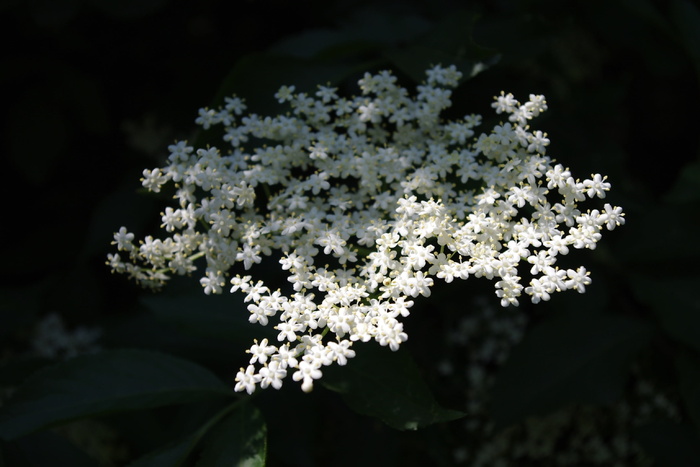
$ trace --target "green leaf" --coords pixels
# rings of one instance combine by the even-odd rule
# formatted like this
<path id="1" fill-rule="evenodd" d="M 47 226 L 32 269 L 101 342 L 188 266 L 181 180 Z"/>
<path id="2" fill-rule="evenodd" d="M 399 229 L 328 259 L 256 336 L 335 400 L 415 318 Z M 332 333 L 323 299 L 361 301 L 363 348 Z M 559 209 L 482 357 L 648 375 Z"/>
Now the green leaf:
<path id="1" fill-rule="evenodd" d="M 700 286 L 700 276 L 691 276 L 678 278 L 660 277 L 650 277 L 639 275 L 630 275 L 630 284 L 638 300 L 650 306 L 654 314 L 661 324 L 663 330 L 676 340 L 690 346 L 696 350 L 700 350 L 700 299 L 691 292 Z"/>
<path id="2" fill-rule="evenodd" d="M 35 372 L 56 362 L 48 358 L 29 355 L 25 355 L 10 359 L 0 367 L 0 385 L 14 387 L 20 385 Z"/>
<path id="3" fill-rule="evenodd" d="M 261 415 L 257 409 L 244 400 L 240 400 L 221 409 L 194 432 L 138 459 L 129 465 L 129 467 L 178 467 L 184 465 L 203 439 L 202 454 L 197 466 L 264 466 L 266 454 L 266 428 Z"/>
<path id="4" fill-rule="evenodd" d="M 198 433 L 193 433 L 174 442 L 163 448 L 159 449 L 144 456 L 129 464 L 129 467 L 177 467 L 183 465 L 198 443 L 201 437 Z"/>
<path id="5" fill-rule="evenodd" d="M 638 351 L 647 343 L 651 336 L 651 328 L 647 323 L 632 318 L 616 315 L 602 315 L 592 314 L 568 314 L 543 323 L 532 329 L 520 345 L 513 349 L 511 356 L 497 376 L 493 391 L 492 414 L 497 424 L 503 427 L 533 415 L 543 415 L 570 404 L 579 403 L 612 403 L 622 395 L 630 362 Z"/>
<path id="6" fill-rule="evenodd" d="M 446 409 L 438 405 L 408 353 L 403 348 L 396 352 L 376 344 L 364 344 L 356 353 L 356 357 L 350 360 L 345 367 L 334 366 L 323 369 L 324 376 L 321 380 L 322 384 L 331 390 L 340 393 L 347 404 L 358 413 L 378 418 L 391 427 L 401 430 L 414 430 L 434 423 L 450 421 L 463 417 L 464 413 L 454 410 Z"/>
<path id="7" fill-rule="evenodd" d="M 41 370 L 20 387 L 12 399 L 4 406 L 0 415 L 0 438 L 12 439 L 46 427 L 79 418 L 128 410 L 143 409 L 195 401 L 231 393 L 231 389 L 206 369 L 191 362 L 155 352 L 131 350 L 113 350 L 75 358 Z"/>
<path id="8" fill-rule="evenodd" d="M 189 404 L 180 410 L 180 414 L 186 412 L 185 420 L 179 417 L 173 420 L 174 428 L 183 433 L 189 433 L 185 436 L 179 436 L 173 441 L 163 447 L 151 452 L 129 464 L 129 467 L 176 467 L 184 464 L 202 439 L 215 424 L 237 406 L 240 405 L 240 401 L 221 406 L 221 401 L 211 400 L 204 404 Z M 199 418 L 209 411 L 209 407 L 219 406 L 213 414 L 209 414 L 193 426 L 186 420 L 192 416 Z"/>
<path id="9" fill-rule="evenodd" d="M 633 435 L 647 452 L 657 461 L 657 465 L 667 467 L 696 467 L 700 458 L 700 439 L 690 426 L 677 424 L 667 420 L 658 420 L 633 430 Z"/>
<path id="10" fill-rule="evenodd" d="M 197 467 L 226 467 L 231 466 L 262 467 L 266 464 L 267 446 L 267 427 L 261 414 L 252 404 L 243 404 L 225 419 L 216 425 L 207 438 Z"/>

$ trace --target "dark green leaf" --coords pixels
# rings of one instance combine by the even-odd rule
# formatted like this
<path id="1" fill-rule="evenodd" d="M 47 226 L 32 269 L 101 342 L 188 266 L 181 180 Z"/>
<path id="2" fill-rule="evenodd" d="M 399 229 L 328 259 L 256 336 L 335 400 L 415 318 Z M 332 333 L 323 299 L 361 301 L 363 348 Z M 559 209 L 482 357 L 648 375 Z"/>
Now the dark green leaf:
<path id="1" fill-rule="evenodd" d="M 149 452 L 132 463 L 128 467 L 174 467 L 185 462 L 202 438 L 213 425 L 239 403 L 235 401 L 232 405 L 230 398 L 212 398 L 202 402 L 188 404 L 178 407 L 176 416 L 169 420 L 169 427 L 155 426 L 147 420 L 141 420 L 123 417 L 122 430 L 128 432 L 131 447 L 141 446 L 141 451 Z M 154 440 L 153 430 L 157 430 L 157 435 L 166 435 L 159 440 Z M 143 443 L 143 438 L 149 439 L 150 443 Z M 154 451 L 153 446 L 162 446 Z M 140 411 L 136 416 L 144 414 Z M 141 425 L 146 421 L 146 427 Z"/>
<path id="2" fill-rule="evenodd" d="M 372 344 L 363 344 L 356 349 L 356 357 L 350 360 L 345 367 L 329 367 L 324 370 L 324 377 L 320 380 L 326 387 L 341 394 L 346 403 L 356 412 L 378 418 L 394 428 L 401 430 L 416 429 L 435 423 L 454 420 L 464 416 L 462 412 L 446 409 L 438 405 L 428 387 L 421 377 L 412 359 L 404 349 L 394 352 L 387 348 Z"/>
<path id="3" fill-rule="evenodd" d="M 199 441 L 201 437 L 197 432 L 176 441 L 161 449 L 155 451 L 144 456 L 129 464 L 129 467 L 179 467 L 184 463 Z"/>
<path id="4" fill-rule="evenodd" d="M 216 425 L 209 435 L 205 443 L 200 460 L 196 467 L 226 467 L 230 466 L 263 467 L 266 461 L 267 449 L 267 431 L 265 422 L 260 412 L 253 406 L 249 404 L 241 404 L 232 414 Z"/>
<path id="5" fill-rule="evenodd" d="M 499 426 L 506 426 L 532 415 L 543 415 L 570 404 L 579 403 L 612 403 L 621 396 L 627 376 L 627 370 L 632 358 L 647 342 L 651 335 L 651 328 L 644 322 L 623 316 L 575 313 L 564 315 L 538 325 L 528 333 L 522 343 L 514 349 L 510 358 L 497 376 L 493 392 L 492 415 Z"/>
<path id="6" fill-rule="evenodd" d="M 680 425 L 667 420 L 659 420 L 635 429 L 633 435 L 647 452 L 657 461 L 657 465 L 667 467 L 696 467 L 700 458 L 700 440 L 696 432 L 689 425 Z"/>
<path id="7" fill-rule="evenodd" d="M 56 362 L 44 357 L 30 356 L 22 356 L 5 362 L 0 368 L 0 385 L 13 386 L 18 386 L 38 370 Z"/>
<path id="8" fill-rule="evenodd" d="M 45 427 L 78 418 L 127 410 L 142 409 L 195 401 L 231 393 L 230 388 L 207 370 L 191 362 L 160 353 L 132 350 L 113 350 L 91 355 L 84 355 L 39 371 L 22 386 L 7 404 L 0 415 L 0 438 L 12 439 Z"/>

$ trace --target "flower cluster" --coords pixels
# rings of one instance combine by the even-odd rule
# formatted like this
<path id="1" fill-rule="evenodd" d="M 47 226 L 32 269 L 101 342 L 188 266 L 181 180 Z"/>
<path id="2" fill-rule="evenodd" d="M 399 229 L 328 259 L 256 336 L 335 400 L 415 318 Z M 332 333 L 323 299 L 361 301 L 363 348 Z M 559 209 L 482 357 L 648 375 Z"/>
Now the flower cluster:
<path id="1" fill-rule="evenodd" d="M 508 120 L 477 136 L 482 117 L 473 114 L 456 121 L 444 121 L 439 114 L 451 105 L 451 90 L 462 76 L 454 66 L 428 69 L 426 80 L 412 97 L 389 71 L 365 75 L 359 82 L 361 95 L 352 98 L 338 97 L 336 88 L 321 85 L 313 96 L 285 86 L 274 96 L 291 110 L 274 118 L 245 113 L 245 103 L 238 97 L 227 98 L 222 108 L 201 110 L 196 121 L 205 129 L 220 125 L 227 149 L 212 147 L 196 149 L 183 141 L 172 144 L 167 166 L 144 171 L 143 186 L 156 193 L 172 185 L 176 202 L 162 213 L 162 226 L 170 236 L 161 240 L 150 236 L 137 243 L 124 226 L 113 237 L 119 253 L 109 255 L 111 268 L 153 288 L 164 284 L 172 274 L 189 274 L 206 264 L 200 281 L 206 294 L 242 291 L 253 323 L 276 323 L 277 342 L 256 341 L 250 349 L 250 365 L 237 374 L 235 390 L 251 393 L 258 386 L 279 388 L 288 374 L 310 392 L 324 365 L 343 364 L 354 355 L 353 343 L 374 340 L 395 350 L 408 338 L 400 318 L 407 316 L 416 296 L 429 296 L 435 280 L 451 281 L 472 276 L 493 279 L 502 306 L 516 305 L 524 294 L 534 302 L 548 300 L 553 292 L 573 289 L 583 293 L 590 280 L 586 268 L 559 269 L 555 261 L 571 249 L 594 248 L 603 231 L 624 223 L 623 211 L 606 203 L 602 210 L 581 211 L 578 206 L 588 198 L 603 198 L 611 186 L 601 174 L 582 181 L 544 154 L 549 143 L 546 133 L 530 130 L 528 122 L 548 108 L 543 96 L 532 95 L 523 105 L 510 94 L 501 93 L 492 104 L 498 114 L 506 114 Z M 266 257 L 277 259 L 291 286 L 288 294 L 246 273 Z"/>

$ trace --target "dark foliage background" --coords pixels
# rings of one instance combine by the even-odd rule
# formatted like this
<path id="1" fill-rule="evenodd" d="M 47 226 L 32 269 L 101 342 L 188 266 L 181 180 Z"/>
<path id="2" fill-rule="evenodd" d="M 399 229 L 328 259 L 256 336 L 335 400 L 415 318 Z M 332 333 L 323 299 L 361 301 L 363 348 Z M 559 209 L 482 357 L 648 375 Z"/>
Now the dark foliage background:
<path id="1" fill-rule="evenodd" d="M 192 434 L 233 399 L 218 384 L 230 386 L 250 340 L 234 314 L 241 305 L 227 297 L 203 301 L 196 281 L 184 281 L 158 295 L 139 289 L 123 277 L 112 276 L 105 262 L 113 232 L 124 224 L 140 235 L 158 229 L 161 201 L 143 193 L 138 182 L 142 169 L 161 165 L 174 138 L 197 138 L 193 122 L 200 107 L 215 104 L 232 91 L 246 98 L 254 112 L 276 112 L 272 92 L 283 83 L 309 88 L 330 80 L 352 94 L 361 71 L 394 68 L 409 88 L 430 63 L 456 63 L 464 69 L 479 60 L 489 66 L 454 92 L 453 117 L 475 112 L 489 117 L 492 97 L 504 89 L 524 101 L 529 93 L 546 94 L 550 110 L 533 125 L 550 134 L 550 153 L 580 177 L 599 172 L 608 175 L 614 187 L 606 201 L 625 207 L 627 225 L 605 236 L 597 249 L 580 256 L 594 279 L 586 294 L 563 295 L 535 307 L 523 305 L 529 324 L 523 344 L 516 348 L 497 379 L 489 411 L 502 428 L 579 403 L 606 408 L 626 398 L 638 378 L 653 382 L 679 409 L 679 418 L 650 421 L 631 434 L 658 465 L 697 465 L 700 418 L 700 326 L 698 214 L 700 210 L 700 175 L 698 117 L 700 102 L 700 6 L 690 0 L 582 2 L 540 1 L 324 2 L 35 0 L 0 3 L 4 37 L 0 62 L 3 120 L 0 147 L 3 163 L 3 264 L 0 291 L 1 383 L 7 394 L 27 392 L 28 406 L 0 415 L 1 459 L 8 465 L 98 465 L 121 465 Z M 471 442 L 443 407 L 463 411 L 469 402 L 468 379 L 440 375 L 436 362 L 450 351 L 444 334 L 473 309 L 469 297 L 484 295 L 496 302 L 489 285 L 470 280 L 462 286 L 437 290 L 434 298 L 420 302 L 407 323 L 407 354 L 434 407 L 435 419 L 421 418 L 420 431 L 396 431 L 401 423 L 347 395 L 372 389 L 319 387 L 308 397 L 293 384 L 279 392 L 267 391 L 217 425 L 226 441 L 224 424 L 267 429 L 267 458 L 269 465 L 452 465 L 454 451 Z M 70 330 L 89 325 L 104 330 L 99 344 L 105 349 L 153 349 L 198 365 L 184 370 L 201 393 L 198 401 L 177 397 L 164 407 L 137 394 L 131 405 L 103 406 L 64 417 L 24 420 L 28 427 L 15 430 L 22 414 L 40 409 L 30 404 L 54 389 L 16 389 L 38 370 L 55 363 L 32 352 L 31 341 L 38 322 L 56 312 Z M 99 452 L 74 445 L 82 435 L 44 427 L 88 414 L 110 430 Z M 176 458 L 153 457 L 139 465 L 209 465 L 222 440 L 204 433 Z M 110 356 L 114 371 L 129 367 L 132 355 L 125 351 Z M 158 386 L 165 379 L 145 365 L 138 379 Z M 73 388 L 87 398 L 96 387 L 87 380 Z M 220 377 L 214 382 L 196 372 L 203 366 Z M 346 384 L 341 371 L 328 380 Z M 154 368 L 177 362 L 156 361 Z"/>

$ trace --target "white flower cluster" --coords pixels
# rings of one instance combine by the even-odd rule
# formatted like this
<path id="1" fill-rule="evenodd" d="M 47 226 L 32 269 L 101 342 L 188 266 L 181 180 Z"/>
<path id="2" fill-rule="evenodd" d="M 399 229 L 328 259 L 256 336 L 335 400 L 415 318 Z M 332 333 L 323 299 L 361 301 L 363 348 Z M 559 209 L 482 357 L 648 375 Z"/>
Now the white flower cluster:
<path id="1" fill-rule="evenodd" d="M 503 306 L 516 305 L 523 292 L 535 302 L 549 299 L 552 292 L 573 289 L 583 292 L 590 281 L 586 268 L 558 269 L 555 260 L 573 248 L 594 248 L 604 228 L 612 229 L 625 222 L 621 208 L 605 205 L 603 209 L 581 212 L 578 204 L 589 198 L 603 198 L 610 185 L 602 175 L 580 181 L 546 155 L 547 134 L 529 129 L 528 121 L 547 109 L 544 97 L 533 95 L 522 105 L 510 94 L 500 94 L 493 105 L 497 113 L 508 113 L 508 121 L 476 136 L 474 129 L 482 123 L 480 115 L 469 115 L 458 121 L 442 121 L 439 113 L 450 106 L 451 90 L 462 76 L 454 66 L 428 69 L 426 81 L 412 98 L 391 73 L 366 74 L 359 82 L 362 95 L 350 98 L 338 97 L 335 88 L 320 85 L 314 96 L 283 86 L 274 97 L 290 106 L 290 113 L 274 117 L 244 116 L 245 106 L 241 98 L 228 98 L 221 109 L 202 109 L 196 121 L 205 129 L 221 124 L 228 149 L 195 149 L 183 141 L 168 147 L 171 153 L 167 167 L 144 171 L 143 185 L 154 193 L 173 182 L 176 204 L 162 212 L 162 227 L 172 235 L 162 240 L 149 236 L 136 245 L 133 234 L 122 228 L 113 236 L 119 252 L 108 257 L 115 272 L 126 273 L 145 285 L 160 286 L 173 274 L 189 274 L 196 270 L 195 261 L 204 256 L 207 267 L 200 281 L 206 294 L 221 293 L 228 284 L 245 295 L 251 322 L 266 325 L 275 318 L 278 343 L 256 342 L 250 349 L 250 365 L 237 374 L 235 390 L 251 392 L 258 386 L 279 388 L 288 372 L 309 392 L 325 364 L 343 364 L 354 355 L 353 342 L 374 340 L 395 350 L 408 338 L 399 319 L 408 315 L 415 296 L 429 296 L 436 277 L 447 282 L 472 276 L 495 279 L 496 292 Z M 286 295 L 249 275 L 232 275 L 238 262 L 246 271 L 266 257 L 278 256 L 294 292 Z M 519 265 L 526 262 L 532 279 L 523 285 Z"/>

